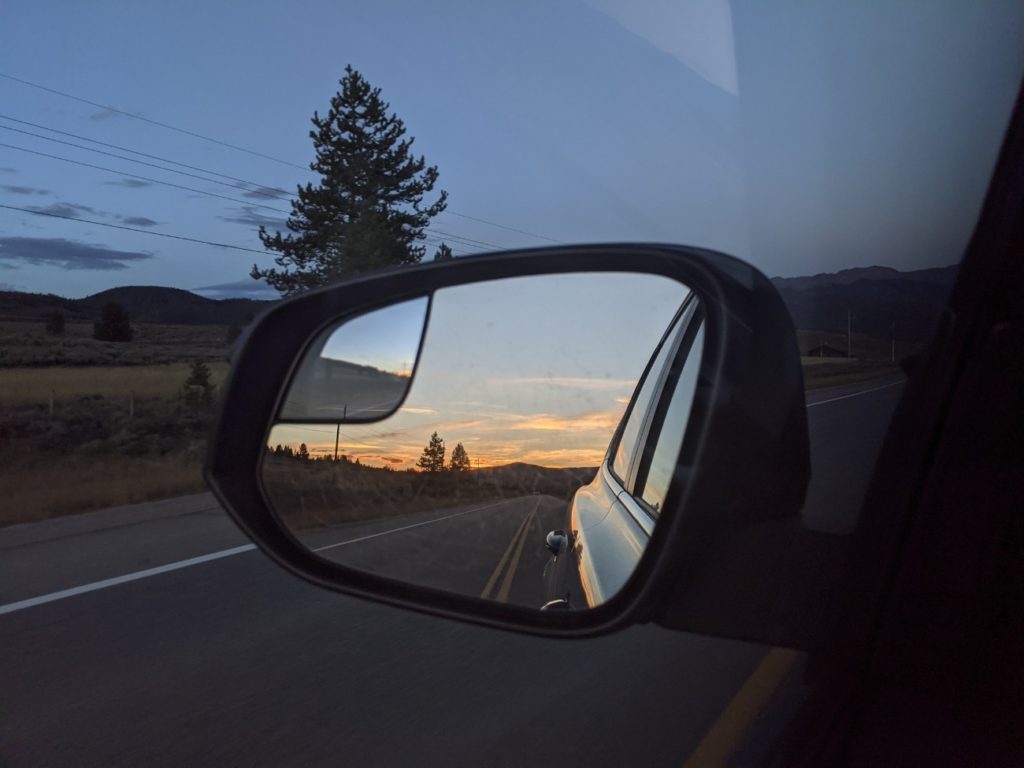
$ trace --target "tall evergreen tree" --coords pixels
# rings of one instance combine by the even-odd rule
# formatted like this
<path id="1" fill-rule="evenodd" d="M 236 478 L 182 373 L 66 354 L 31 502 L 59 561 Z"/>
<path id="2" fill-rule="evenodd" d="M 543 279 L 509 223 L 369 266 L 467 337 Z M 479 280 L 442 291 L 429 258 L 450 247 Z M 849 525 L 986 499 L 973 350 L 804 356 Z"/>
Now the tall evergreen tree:
<path id="1" fill-rule="evenodd" d="M 439 473 L 444 471 L 445 467 L 445 449 L 443 441 L 434 431 L 417 464 L 421 471 L 432 473 Z"/>
<path id="2" fill-rule="evenodd" d="M 100 320 L 94 322 L 94 338 L 102 341 L 125 342 L 131 341 L 133 337 L 133 331 L 128 313 L 121 305 L 115 302 L 107 302 L 102 307 Z"/>
<path id="3" fill-rule="evenodd" d="M 470 470 L 471 466 L 469 457 L 462 443 L 461 442 L 456 445 L 451 454 L 449 466 L 450 471 L 455 472 L 465 472 Z"/>
<path id="4" fill-rule="evenodd" d="M 325 117 L 314 112 L 310 134 L 317 156 L 309 167 L 321 177 L 318 185 L 299 186 L 287 224 L 288 233 L 269 233 L 262 225 L 258 233 L 266 249 L 278 252 L 275 261 L 278 268 L 261 269 L 255 264 L 250 274 L 288 295 L 328 284 L 368 270 L 419 262 L 425 254 L 425 246 L 418 243 L 431 219 L 446 208 L 447 193 L 442 190 L 434 203 L 424 206 L 424 196 L 433 190 L 439 176 L 436 166 L 427 166 L 424 158 L 411 155 L 412 138 L 405 138 L 406 127 L 366 79 L 349 65 Z"/>
<path id="5" fill-rule="evenodd" d="M 65 314 L 60 310 L 55 310 L 46 317 L 46 332 L 50 335 L 60 336 L 64 335 L 66 327 Z"/>

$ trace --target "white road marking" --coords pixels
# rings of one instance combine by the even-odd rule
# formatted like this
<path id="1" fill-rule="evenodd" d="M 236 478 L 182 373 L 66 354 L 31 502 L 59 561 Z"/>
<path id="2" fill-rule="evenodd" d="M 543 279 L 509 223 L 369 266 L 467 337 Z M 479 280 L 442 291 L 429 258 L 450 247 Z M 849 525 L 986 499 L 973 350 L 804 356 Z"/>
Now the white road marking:
<path id="1" fill-rule="evenodd" d="M 257 549 L 253 543 L 196 557 L 79 586 L 0 606 L 0 614 L 11 613 L 20 610 L 137 580 L 173 571 L 251 551 Z"/>
<path id="2" fill-rule="evenodd" d="M 11 603 L 0 605 L 0 615 L 9 613 L 142 579 L 255 550 L 255 544 L 248 544 L 123 575 Z M 480 507 L 474 508 L 442 517 L 340 542 L 315 549 L 317 552 L 409 529 L 495 507 L 513 500 L 507 500 Z"/>
<path id="3" fill-rule="evenodd" d="M 876 387 L 841 396 L 828 399 L 807 404 L 806 407 L 809 408 L 867 394 L 895 386 L 904 384 L 906 380 L 901 380 Z"/>
<path id="4" fill-rule="evenodd" d="M 499 502 L 481 507 L 473 508 L 441 517 L 364 536 L 316 548 L 311 551 L 318 552 L 394 533 L 422 526 L 441 521 L 492 508 L 507 503 L 513 499 Z"/>
<path id="5" fill-rule="evenodd" d="M 126 583 L 232 556 L 257 549 L 253 543 L 167 564 L 43 595 L 11 603 L 0 605 L 0 615 L 9 613 Z M 482 507 L 478 507 L 426 521 L 408 525 L 320 547 L 312 551 L 319 552 L 438 522 L 495 507 L 507 503 L 508 500 Z M 867 394 L 903 384 L 905 380 L 901 380 L 876 387 L 825 400 L 807 404 L 809 408 Z"/>

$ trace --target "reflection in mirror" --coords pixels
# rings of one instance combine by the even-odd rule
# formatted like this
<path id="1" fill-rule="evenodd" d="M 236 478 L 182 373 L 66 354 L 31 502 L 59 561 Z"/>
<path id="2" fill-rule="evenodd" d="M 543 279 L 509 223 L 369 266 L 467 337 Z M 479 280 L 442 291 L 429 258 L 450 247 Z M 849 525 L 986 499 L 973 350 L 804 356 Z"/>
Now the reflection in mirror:
<path id="1" fill-rule="evenodd" d="M 306 352 L 313 372 L 293 385 L 296 404 L 271 428 L 262 473 L 265 496 L 284 526 L 304 545 L 330 561 L 411 584 L 539 609 L 584 609 L 610 597 L 634 569 L 657 520 L 661 497 L 648 507 L 638 486 L 630 504 L 619 503 L 618 494 L 631 490 L 630 479 L 664 474 L 683 441 L 689 403 L 658 408 L 665 398 L 692 399 L 692 385 L 674 386 L 684 368 L 692 381 L 696 363 L 685 364 L 693 349 L 698 304 L 685 286 L 664 277 L 643 274 L 575 273 L 496 280 L 441 289 L 433 295 L 418 361 L 401 408 L 375 423 L 352 423 L 352 377 L 331 380 L 323 370 L 338 358 L 393 373 L 407 370 L 394 349 L 415 351 L 420 339 L 413 319 L 427 316 L 426 299 L 415 312 L 403 304 L 405 347 L 393 337 L 356 334 L 355 320 L 336 329 Z M 637 462 L 622 479 L 611 473 L 606 461 L 617 426 L 625 417 L 642 421 L 630 450 Z M 627 414 L 636 389 L 653 390 Z M 660 462 L 649 470 L 641 463 L 654 452 Z M 658 452 L 642 450 L 645 439 L 659 444 Z M 345 343 L 333 346 L 335 333 L 343 334 Z M 358 338 L 361 357 L 352 356 Z"/>
<path id="2" fill-rule="evenodd" d="M 409 387 L 427 317 L 429 301 L 425 296 L 364 314 L 329 327 L 320 333 L 306 352 L 293 377 L 280 411 L 280 421 L 368 422 L 385 417 L 399 406 Z"/>

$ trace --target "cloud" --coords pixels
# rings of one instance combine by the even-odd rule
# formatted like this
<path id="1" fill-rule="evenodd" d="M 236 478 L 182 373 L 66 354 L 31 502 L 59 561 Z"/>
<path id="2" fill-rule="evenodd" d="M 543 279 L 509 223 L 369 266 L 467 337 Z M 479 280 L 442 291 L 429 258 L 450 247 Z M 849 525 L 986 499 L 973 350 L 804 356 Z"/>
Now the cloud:
<path id="1" fill-rule="evenodd" d="M 558 416 L 550 414 L 543 414 L 525 415 L 512 422 L 507 424 L 505 428 L 515 430 L 555 431 L 562 432 L 572 430 L 578 432 L 582 430 L 610 430 L 616 427 L 622 415 L 606 411 L 570 416 Z"/>
<path id="2" fill-rule="evenodd" d="M 71 203 L 54 203 L 44 207 L 38 206 L 33 206 L 31 210 L 46 214 L 50 214 L 55 216 L 74 217 L 81 215 L 83 213 L 97 215 L 105 215 L 98 212 L 93 208 L 89 206 Z"/>
<path id="3" fill-rule="evenodd" d="M 247 298 L 261 300 L 275 300 L 281 297 L 278 291 L 262 281 L 258 281 L 250 279 L 224 283 L 191 289 L 195 293 L 213 299 L 240 298 Z"/>
<path id="4" fill-rule="evenodd" d="M 591 391 L 598 390 L 616 390 L 627 389 L 632 391 L 638 381 L 631 379 L 596 378 L 572 377 L 524 377 L 504 379 L 501 381 L 519 385 L 542 385 Z"/>
<path id="5" fill-rule="evenodd" d="M 17 169 L 10 167 L 0 167 L 0 172 L 14 174 L 20 173 Z"/>
<path id="6" fill-rule="evenodd" d="M 31 265 L 54 266 L 67 270 L 122 270 L 128 267 L 129 263 L 153 258 L 153 254 L 141 252 L 123 251 L 99 245 L 94 245 L 57 238 L 0 237 L 0 262 L 14 262 L 20 265 L 27 264 Z"/>
<path id="7" fill-rule="evenodd" d="M 2 189 L 13 194 L 24 195 L 47 195 L 52 194 L 49 190 L 31 187 L 29 186 L 7 185 L 0 185 L 0 189 Z"/>
<path id="8" fill-rule="evenodd" d="M 279 199 L 289 197 L 289 193 L 281 189 L 269 187 L 259 187 L 255 189 L 249 190 L 243 193 L 243 197 L 262 200 L 271 199 Z"/>
<path id="9" fill-rule="evenodd" d="M 123 178 L 118 180 L 108 181 L 102 183 L 109 185 L 121 186 L 134 189 L 143 188 L 153 186 L 151 182 L 128 178 Z"/>
<path id="10" fill-rule="evenodd" d="M 7 282 L 0 281 L 0 291 L 14 291 L 19 292 L 24 290 L 24 286 L 12 284 Z"/>
<path id="11" fill-rule="evenodd" d="M 283 219 L 264 215 L 254 208 L 250 206 L 243 206 L 237 209 L 235 215 L 231 216 L 217 216 L 221 220 L 253 227 L 263 226 L 268 230 L 273 231 L 277 230 L 286 231 L 287 229 L 286 221 Z"/>
<path id="12" fill-rule="evenodd" d="M 118 216 L 118 219 L 127 224 L 142 227 L 151 227 L 160 224 L 160 222 L 155 221 L 147 217 L 141 216 Z"/>
<path id="13" fill-rule="evenodd" d="M 111 119 L 119 116 L 120 113 L 114 110 L 107 108 L 106 108 L 89 116 L 89 120 L 100 121 Z"/>

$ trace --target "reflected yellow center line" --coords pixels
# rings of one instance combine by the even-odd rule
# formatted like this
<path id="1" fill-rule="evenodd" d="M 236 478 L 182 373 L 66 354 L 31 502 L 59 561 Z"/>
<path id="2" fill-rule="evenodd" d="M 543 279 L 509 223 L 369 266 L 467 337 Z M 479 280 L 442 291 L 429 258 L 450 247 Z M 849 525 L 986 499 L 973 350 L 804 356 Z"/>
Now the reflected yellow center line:
<path id="1" fill-rule="evenodd" d="M 741 745 L 745 735 L 780 685 L 801 652 L 786 648 L 772 648 L 733 698 L 704 738 L 685 763 L 685 768 L 703 768 L 707 766 L 724 766 Z"/>
<path id="2" fill-rule="evenodd" d="M 529 535 L 530 529 L 530 525 L 536 517 L 539 504 L 539 498 L 533 509 L 527 517 L 525 526 L 519 538 L 515 553 L 506 572 L 496 599 L 500 602 L 506 602 L 514 578 L 516 574 L 519 561 L 525 542 Z"/>
<path id="3" fill-rule="evenodd" d="M 509 561 L 511 554 L 521 539 L 525 537 L 525 531 L 536 510 L 536 505 L 534 509 L 531 513 L 526 515 L 516 530 L 507 547 L 480 596 L 482 599 L 489 599 L 492 592 L 507 562 Z M 519 553 L 522 547 L 520 545 Z M 518 561 L 518 553 L 516 558 Z M 502 586 L 504 588 L 504 582 Z"/>

